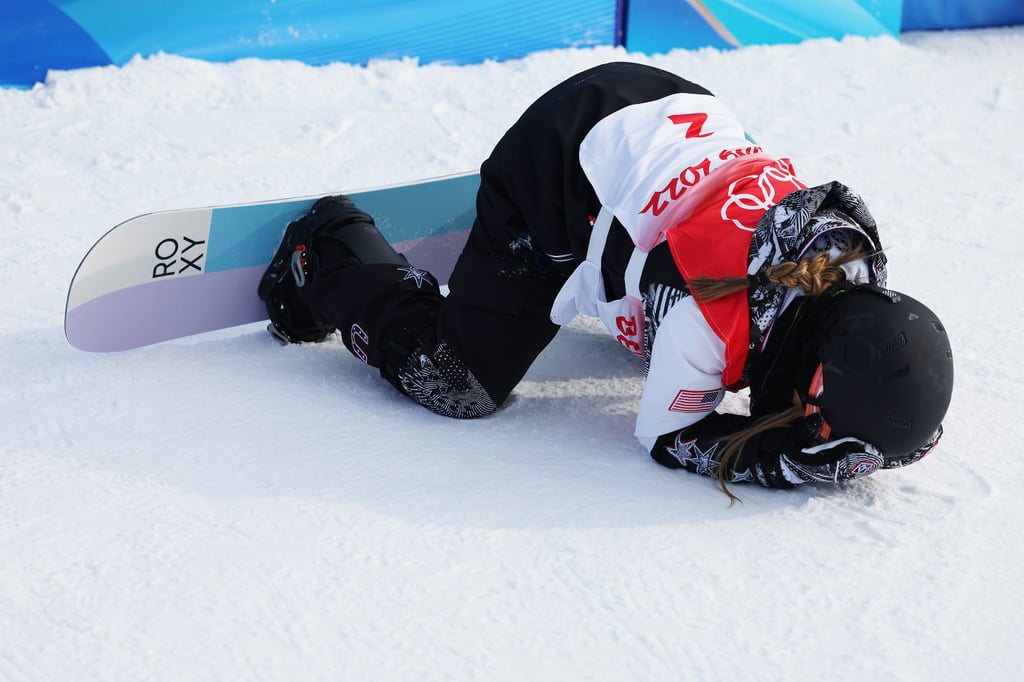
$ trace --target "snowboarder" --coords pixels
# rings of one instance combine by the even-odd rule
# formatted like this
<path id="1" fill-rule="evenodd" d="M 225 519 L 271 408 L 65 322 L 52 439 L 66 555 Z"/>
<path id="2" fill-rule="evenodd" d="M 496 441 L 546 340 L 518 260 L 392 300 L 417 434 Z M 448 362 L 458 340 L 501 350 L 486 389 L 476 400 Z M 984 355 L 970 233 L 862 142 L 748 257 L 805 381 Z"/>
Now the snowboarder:
<path id="1" fill-rule="evenodd" d="M 811 481 L 843 481 L 918 461 L 937 443 L 952 391 L 952 359 L 947 335 L 934 313 L 910 297 L 885 288 L 886 262 L 875 221 L 859 196 L 838 181 L 810 187 L 799 180 L 789 159 L 771 157 L 747 137 L 735 116 L 704 87 L 652 66 L 612 62 L 575 75 L 540 97 L 503 136 L 482 166 L 475 223 L 443 297 L 432 275 L 411 265 L 384 240 L 368 215 L 343 196 L 322 198 L 305 217 L 291 223 L 259 286 L 275 335 L 287 342 L 316 342 L 339 330 L 348 350 L 414 401 L 441 415 L 465 419 L 491 414 L 501 405 L 557 331 L 579 313 L 600 317 L 619 343 L 646 362 L 647 372 L 634 433 L 658 463 L 714 477 L 730 497 L 729 484 L 746 480 L 783 489 Z M 726 391 L 750 387 L 750 416 L 715 412 Z"/>

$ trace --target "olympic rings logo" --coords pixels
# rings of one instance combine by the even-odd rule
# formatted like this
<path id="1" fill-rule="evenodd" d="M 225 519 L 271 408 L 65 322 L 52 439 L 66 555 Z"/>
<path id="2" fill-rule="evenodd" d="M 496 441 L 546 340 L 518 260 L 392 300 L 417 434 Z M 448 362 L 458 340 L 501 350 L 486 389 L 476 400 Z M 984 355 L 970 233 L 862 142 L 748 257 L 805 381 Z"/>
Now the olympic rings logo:
<path id="1" fill-rule="evenodd" d="M 776 204 L 779 199 L 796 190 L 807 188 L 804 184 L 794 176 L 792 167 L 787 159 L 780 159 L 765 167 L 759 175 L 748 175 L 733 181 L 728 187 L 728 197 L 722 205 L 721 218 L 734 224 L 738 229 L 753 232 L 762 215 Z M 749 181 L 756 180 L 756 185 Z"/>

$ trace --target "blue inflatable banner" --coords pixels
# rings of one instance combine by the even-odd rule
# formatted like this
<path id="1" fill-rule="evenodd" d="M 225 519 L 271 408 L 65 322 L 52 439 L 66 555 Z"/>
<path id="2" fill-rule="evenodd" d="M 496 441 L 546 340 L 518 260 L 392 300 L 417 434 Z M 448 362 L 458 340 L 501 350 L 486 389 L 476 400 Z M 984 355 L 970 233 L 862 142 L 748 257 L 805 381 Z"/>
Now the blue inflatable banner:
<path id="1" fill-rule="evenodd" d="M 466 63 L 522 57 L 537 50 L 617 44 L 617 3 L 613 0 L 346 0 L 106 0 L 4 0 L 0 5 L 0 83 L 26 86 L 44 79 L 47 70 L 124 63 L 134 56 L 164 52 L 213 61 L 227 61 L 247 57 L 299 60 L 313 65 L 338 61 L 360 63 L 376 58 L 416 57 L 424 62 L 439 61 Z"/>
<path id="2" fill-rule="evenodd" d="M 876 36 L 884 34 L 897 35 L 900 30 L 902 0 L 820 0 L 812 3 L 805 0 L 632 0 L 627 5 L 626 24 L 628 28 L 625 43 L 628 49 L 644 52 L 662 52 L 675 48 L 717 47 L 721 48 L 755 44 L 791 43 L 814 38 L 840 38 L 846 35 Z"/>
<path id="3" fill-rule="evenodd" d="M 1024 24 L 1024 0 L 903 0 L 902 31 L 935 30 L 957 28 L 973 28 Z"/>
<path id="4" fill-rule="evenodd" d="M 909 30 L 988 26 L 1024 23 L 1024 0 L 701 0 L 388 0 L 81 0 L 1 0 L 0 5 L 0 85 L 28 87 L 45 79 L 47 70 L 125 63 L 134 56 L 164 52 L 212 61 L 228 61 L 241 58 L 293 59 L 316 65 L 332 62 L 364 63 L 375 58 L 415 57 L 424 62 L 474 63 L 489 59 L 516 59 L 538 50 L 624 44 L 628 49 L 647 53 L 708 46 L 726 48 L 755 44 L 796 42 L 811 38 L 839 38 L 846 35 L 875 36 Z"/>

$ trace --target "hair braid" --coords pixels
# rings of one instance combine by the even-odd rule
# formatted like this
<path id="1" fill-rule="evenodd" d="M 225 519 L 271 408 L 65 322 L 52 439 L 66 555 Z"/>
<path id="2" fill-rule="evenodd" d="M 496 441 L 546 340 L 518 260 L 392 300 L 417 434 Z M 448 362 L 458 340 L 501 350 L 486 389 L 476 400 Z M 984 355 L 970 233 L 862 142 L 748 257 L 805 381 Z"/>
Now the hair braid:
<path id="1" fill-rule="evenodd" d="M 805 258 L 798 261 L 784 261 L 768 268 L 764 272 L 764 277 L 770 283 L 789 288 L 798 286 L 807 294 L 813 297 L 819 296 L 845 279 L 845 274 L 840 265 L 868 256 L 860 249 L 844 254 L 832 261 L 827 253 L 822 253 L 810 258 Z M 697 298 L 704 301 L 712 301 L 752 287 L 752 278 L 744 277 L 725 277 L 721 278 L 697 277 L 688 283 L 690 291 Z"/>
<path id="2" fill-rule="evenodd" d="M 815 297 L 823 293 L 830 287 L 841 282 L 845 279 L 845 274 L 841 267 L 832 264 L 827 253 L 821 253 L 810 259 L 806 258 L 796 262 L 790 261 L 785 261 L 766 269 L 766 275 L 769 281 L 789 288 L 794 287 L 800 287 L 805 293 Z"/>

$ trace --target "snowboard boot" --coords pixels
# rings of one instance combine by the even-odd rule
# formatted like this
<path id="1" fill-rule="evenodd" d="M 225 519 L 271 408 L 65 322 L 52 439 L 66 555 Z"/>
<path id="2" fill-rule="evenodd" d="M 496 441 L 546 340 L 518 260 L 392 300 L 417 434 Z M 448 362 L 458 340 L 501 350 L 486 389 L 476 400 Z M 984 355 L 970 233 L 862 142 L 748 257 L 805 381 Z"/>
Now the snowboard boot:
<path id="1" fill-rule="evenodd" d="M 371 216 L 360 209 L 345 195 L 323 197 L 316 201 L 307 214 L 289 224 L 278 248 L 259 284 L 258 295 L 265 303 L 270 322 L 267 330 L 283 343 L 320 342 L 335 331 L 334 327 L 317 316 L 309 306 L 308 297 L 310 286 L 321 264 L 314 244 L 318 239 L 329 238 L 341 243 L 357 262 L 366 262 L 408 264 L 405 258 L 397 254 L 378 231 Z"/>

